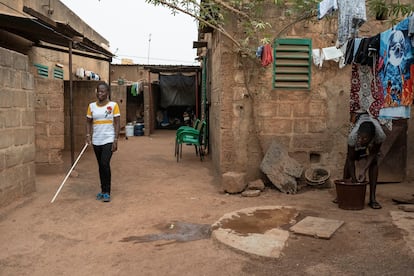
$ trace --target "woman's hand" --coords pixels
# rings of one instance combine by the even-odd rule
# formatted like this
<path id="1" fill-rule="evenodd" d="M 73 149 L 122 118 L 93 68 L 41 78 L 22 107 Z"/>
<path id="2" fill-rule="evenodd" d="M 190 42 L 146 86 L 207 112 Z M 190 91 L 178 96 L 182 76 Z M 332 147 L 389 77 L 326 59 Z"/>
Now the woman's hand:
<path id="1" fill-rule="evenodd" d="M 89 134 L 86 135 L 85 143 L 89 145 L 91 145 L 91 135 Z"/>
<path id="2" fill-rule="evenodd" d="M 360 183 L 365 181 L 366 179 L 366 175 L 365 170 L 363 173 L 359 174 L 358 178 L 357 179 L 359 183 L 360 181 Z"/>
<path id="3" fill-rule="evenodd" d="M 117 150 L 118 146 L 117 143 L 118 145 L 118 141 L 119 140 L 115 139 L 112 145 L 112 152 L 116 152 Z"/>

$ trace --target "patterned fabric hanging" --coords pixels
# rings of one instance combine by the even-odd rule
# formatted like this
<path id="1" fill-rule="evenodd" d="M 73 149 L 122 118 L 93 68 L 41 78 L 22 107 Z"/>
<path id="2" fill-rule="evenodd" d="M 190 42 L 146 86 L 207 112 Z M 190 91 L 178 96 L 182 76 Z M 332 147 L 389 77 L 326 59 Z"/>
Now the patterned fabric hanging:
<path id="1" fill-rule="evenodd" d="M 413 89 L 414 67 L 414 56 L 412 52 L 410 39 L 408 36 L 408 30 L 409 20 L 407 17 L 393 28 L 381 33 L 379 66 L 380 66 L 379 75 L 381 79 L 384 92 L 384 102 L 383 107 L 385 108 L 389 107 L 408 106 L 413 103 Z"/>
<path id="2" fill-rule="evenodd" d="M 350 113 L 361 113 L 368 112 L 372 117 L 377 118 L 379 114 L 379 110 L 383 104 L 384 99 L 383 94 L 383 90 L 380 81 L 377 76 L 377 72 L 371 67 L 367 65 L 360 65 L 353 62 L 352 67 L 351 83 L 350 104 Z"/>

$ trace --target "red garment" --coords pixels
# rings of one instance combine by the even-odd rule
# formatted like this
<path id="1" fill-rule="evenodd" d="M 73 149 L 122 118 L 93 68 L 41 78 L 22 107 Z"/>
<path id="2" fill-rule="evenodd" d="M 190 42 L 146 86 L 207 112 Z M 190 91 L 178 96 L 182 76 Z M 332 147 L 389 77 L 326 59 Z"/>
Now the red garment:
<path id="1" fill-rule="evenodd" d="M 265 46 L 264 44 L 261 61 L 263 67 L 267 66 L 273 62 L 272 48 L 270 44 L 266 44 Z"/>

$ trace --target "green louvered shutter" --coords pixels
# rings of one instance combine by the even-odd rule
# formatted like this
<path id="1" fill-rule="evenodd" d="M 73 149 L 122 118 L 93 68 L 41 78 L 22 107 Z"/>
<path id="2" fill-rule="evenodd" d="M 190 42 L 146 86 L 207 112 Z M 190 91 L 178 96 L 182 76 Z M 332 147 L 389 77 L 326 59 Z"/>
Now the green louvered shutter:
<path id="1" fill-rule="evenodd" d="M 53 75 L 54 79 L 62 79 L 63 81 L 63 69 L 56 67 L 53 70 Z"/>
<path id="2" fill-rule="evenodd" d="M 311 39 L 276 39 L 274 43 L 273 81 L 273 88 L 278 89 L 293 89 L 310 90 L 311 79 L 312 45 Z"/>
<path id="3" fill-rule="evenodd" d="M 37 69 L 37 71 L 38 75 L 43 77 L 47 78 L 49 73 L 48 70 L 48 66 L 47 66 L 40 64 L 35 63 L 34 65 Z"/>

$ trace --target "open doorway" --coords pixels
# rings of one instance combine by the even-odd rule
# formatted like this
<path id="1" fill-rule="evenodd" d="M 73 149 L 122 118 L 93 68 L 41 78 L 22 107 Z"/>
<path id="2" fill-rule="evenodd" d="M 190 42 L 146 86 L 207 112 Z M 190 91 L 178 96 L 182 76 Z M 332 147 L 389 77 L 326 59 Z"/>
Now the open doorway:
<path id="1" fill-rule="evenodd" d="M 155 120 L 154 124 L 156 129 L 176 129 L 183 125 L 192 125 L 194 119 L 198 117 L 198 106 L 199 92 L 196 73 L 185 73 L 163 74 L 159 73 L 159 81 L 152 85 L 154 101 Z"/>
<path id="2" fill-rule="evenodd" d="M 143 84 L 139 82 L 127 86 L 127 95 L 126 116 L 127 122 L 130 122 L 134 124 L 137 123 L 144 123 L 144 101 Z"/>

